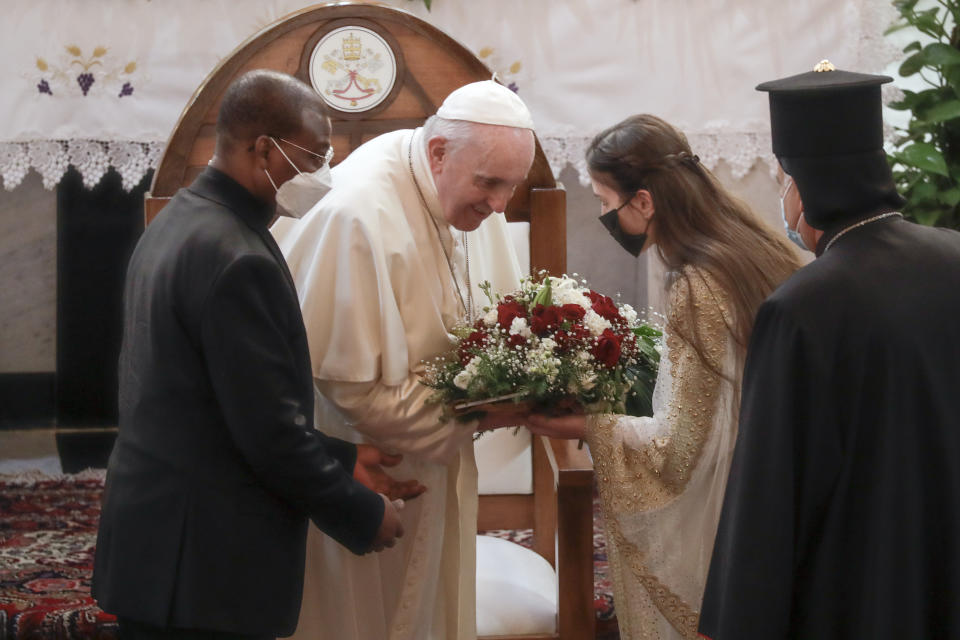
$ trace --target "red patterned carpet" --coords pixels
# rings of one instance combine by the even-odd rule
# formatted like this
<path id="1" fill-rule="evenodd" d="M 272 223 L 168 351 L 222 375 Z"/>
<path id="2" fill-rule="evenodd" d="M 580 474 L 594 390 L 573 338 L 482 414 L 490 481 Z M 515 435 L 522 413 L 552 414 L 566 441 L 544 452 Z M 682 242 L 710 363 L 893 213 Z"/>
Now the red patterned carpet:
<path id="1" fill-rule="evenodd" d="M 0 639 L 6 640 L 87 638 L 100 640 L 117 638 L 116 620 L 98 608 L 90 595 L 90 583 L 103 478 L 102 472 L 88 472 L 56 479 L 21 476 L 0 478 Z"/>
<path id="2" fill-rule="evenodd" d="M 90 583 L 104 475 L 102 471 L 89 471 L 75 475 L 68 475 L 53 479 L 46 476 L 0 476 L 0 640 L 62 640 L 75 639 L 112 640 L 117 637 L 117 626 L 114 617 L 101 611 L 90 595 Z M 599 626 L 615 628 L 613 603 L 601 520 L 595 503 L 594 525 L 595 603 Z M 532 531 L 503 531 L 490 533 L 529 546 Z M 608 640 L 619 637 L 614 633 L 602 636 Z"/>

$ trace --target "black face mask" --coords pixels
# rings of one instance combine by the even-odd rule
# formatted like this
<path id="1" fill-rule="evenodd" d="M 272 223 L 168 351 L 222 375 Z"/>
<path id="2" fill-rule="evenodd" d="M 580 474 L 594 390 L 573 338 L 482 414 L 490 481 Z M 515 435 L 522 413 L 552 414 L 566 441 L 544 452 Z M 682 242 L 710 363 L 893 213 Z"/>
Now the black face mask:
<path id="1" fill-rule="evenodd" d="M 628 203 L 626 203 L 601 215 L 599 220 L 621 247 L 631 254 L 635 257 L 639 256 L 647 238 L 647 232 L 636 234 L 630 234 L 623 231 L 619 224 L 618 211 Z"/>

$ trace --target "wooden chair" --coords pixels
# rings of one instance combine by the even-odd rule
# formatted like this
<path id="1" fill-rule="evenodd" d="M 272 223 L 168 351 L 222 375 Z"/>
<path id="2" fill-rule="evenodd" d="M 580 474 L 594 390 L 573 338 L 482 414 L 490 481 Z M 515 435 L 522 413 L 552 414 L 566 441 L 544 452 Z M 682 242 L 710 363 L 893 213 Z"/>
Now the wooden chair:
<path id="1" fill-rule="evenodd" d="M 369 139 L 394 129 L 419 127 L 452 90 L 467 83 L 491 78 L 491 73 L 478 58 L 444 33 L 406 12 L 381 5 L 343 2 L 300 10 L 266 28 L 240 45 L 215 68 L 192 96 L 173 131 L 145 199 L 145 216 L 147 225 L 179 188 L 189 185 L 213 155 L 216 117 L 223 92 L 236 77 L 253 68 L 269 68 L 289 73 L 310 84 L 311 56 L 326 34 L 341 27 L 361 27 L 376 33 L 390 48 L 396 60 L 396 83 L 376 106 L 363 112 L 332 111 L 333 143 L 337 153 L 334 164 Z M 560 584 L 556 633 L 525 638 L 577 640 L 594 637 L 592 541 L 592 465 L 586 450 L 578 450 L 574 443 L 533 438 L 533 495 L 481 496 L 479 529 L 534 528 L 534 549 L 556 569 Z M 535 161 L 525 185 L 517 190 L 506 211 L 508 220 L 529 222 L 530 263 L 533 273 L 543 269 L 555 275 L 563 274 L 566 265 L 565 192 L 558 186 L 538 142 Z"/>

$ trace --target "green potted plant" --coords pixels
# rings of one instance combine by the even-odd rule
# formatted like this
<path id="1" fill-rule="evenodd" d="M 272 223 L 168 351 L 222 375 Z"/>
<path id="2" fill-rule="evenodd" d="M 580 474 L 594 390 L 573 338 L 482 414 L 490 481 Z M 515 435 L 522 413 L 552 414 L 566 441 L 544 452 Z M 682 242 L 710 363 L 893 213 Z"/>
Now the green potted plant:
<path id="1" fill-rule="evenodd" d="M 917 10 L 918 0 L 894 0 L 893 4 L 901 15 L 886 33 L 912 27 L 933 41 L 925 45 L 919 40 L 912 42 L 902 50 L 909 55 L 900 66 L 899 72 L 904 78 L 919 74 L 927 86 L 918 91 L 905 90 L 903 100 L 889 104 L 890 108 L 911 112 L 906 128 L 899 128 L 894 150 L 889 156 L 900 193 L 908 199 L 903 214 L 922 224 L 960 228 L 960 29 L 960 0 L 936 0 L 927 4 L 929 8 Z"/>

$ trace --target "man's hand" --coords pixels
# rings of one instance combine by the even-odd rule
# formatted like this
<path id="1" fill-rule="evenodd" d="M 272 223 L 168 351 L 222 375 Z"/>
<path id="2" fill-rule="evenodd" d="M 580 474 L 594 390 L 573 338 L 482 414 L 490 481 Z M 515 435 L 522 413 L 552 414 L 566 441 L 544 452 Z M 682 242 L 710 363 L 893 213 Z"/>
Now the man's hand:
<path id="1" fill-rule="evenodd" d="M 403 536 L 403 528 L 400 518 L 399 511 L 403 506 L 403 500 L 390 501 L 382 492 L 380 495 L 384 502 L 384 511 L 383 518 L 372 545 L 371 551 L 375 552 L 379 552 L 385 549 L 393 547 L 397 539 Z"/>
<path id="2" fill-rule="evenodd" d="M 402 461 L 402 455 L 386 455 L 375 446 L 361 443 L 357 447 L 357 459 L 354 469 L 353 476 L 360 483 L 374 491 L 385 495 L 390 500 L 412 500 L 426 491 L 426 487 L 421 484 L 415 479 L 404 481 L 398 481 L 385 472 L 383 467 L 394 467 Z"/>

